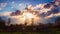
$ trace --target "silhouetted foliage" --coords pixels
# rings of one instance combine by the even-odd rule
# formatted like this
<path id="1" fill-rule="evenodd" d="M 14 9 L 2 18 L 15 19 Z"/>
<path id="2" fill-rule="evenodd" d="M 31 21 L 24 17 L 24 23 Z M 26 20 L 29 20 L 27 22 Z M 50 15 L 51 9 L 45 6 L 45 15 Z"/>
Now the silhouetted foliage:
<path id="1" fill-rule="evenodd" d="M 11 20 L 12 19 L 8 18 L 8 24 L 10 24 Z"/>
<path id="2" fill-rule="evenodd" d="M 55 26 L 59 32 L 60 30 L 60 17 L 57 17 L 55 21 Z"/>
<path id="3" fill-rule="evenodd" d="M 4 30 L 5 26 L 5 21 L 1 19 L 3 18 L 0 17 L 0 31 Z"/>
<path id="4" fill-rule="evenodd" d="M 58 17 L 57 19 L 56 17 L 55 24 L 60 25 L 60 17 Z"/>
<path id="5" fill-rule="evenodd" d="M 1 19 L 3 18 L 0 17 L 0 26 L 4 26 L 5 25 L 5 21 Z"/>
<path id="6" fill-rule="evenodd" d="M 31 26 L 33 25 L 28 26 L 24 26 L 27 24 L 23 25 L 24 24 L 16 25 L 18 24 L 14 25 L 11 24 L 11 26 L 5 26 L 5 21 L 1 19 L 1 16 L 0 19 L 0 31 L 3 30 L 1 31 L 5 31 L 9 32 L 7 31 L 12 32 L 19 32 L 17 31 L 21 32 L 19 31 L 23 32 L 25 31 L 29 32 L 27 31 L 31 32 L 35 32 L 46 31 L 53 31 L 60 30 L 59 27 L 60 21 L 60 17 L 56 18 L 55 23 L 59 24 L 58 25 L 57 27 L 55 26 L 54 28 L 53 23 L 49 23 L 45 24 L 39 23 L 39 25 Z M 8 19 L 9 21 L 10 23 L 10 18 Z"/>

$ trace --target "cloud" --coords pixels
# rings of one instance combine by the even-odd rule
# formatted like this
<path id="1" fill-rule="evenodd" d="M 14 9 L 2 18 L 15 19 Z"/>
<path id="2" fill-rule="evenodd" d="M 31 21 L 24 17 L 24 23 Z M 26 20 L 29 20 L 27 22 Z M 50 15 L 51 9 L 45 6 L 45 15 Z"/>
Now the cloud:
<path id="1" fill-rule="evenodd" d="M 10 13 L 12 12 L 0 12 L 0 16 L 10 16 Z"/>
<path id="2" fill-rule="evenodd" d="M 60 4 L 60 2 L 56 1 L 55 3 L 58 7 Z"/>
<path id="3" fill-rule="evenodd" d="M 11 3 L 14 4 L 16 2 L 12 1 Z"/>
<path id="4" fill-rule="evenodd" d="M 22 6 L 23 4 L 24 3 L 20 3 L 19 6 Z"/>
<path id="5" fill-rule="evenodd" d="M 60 11 L 59 13 L 53 14 L 50 15 L 45 17 L 48 21 L 48 22 L 53 23 L 55 23 L 56 18 L 59 17 L 60 17 Z"/>
<path id="6" fill-rule="evenodd" d="M 1 8 L 0 8 L 1 11 L 3 9 Z"/>
<path id="7" fill-rule="evenodd" d="M 29 6 L 26 8 L 33 10 L 35 8 L 31 5 L 27 5 Z"/>
<path id="8" fill-rule="evenodd" d="M 16 9 L 21 10 L 25 8 L 26 6 L 26 4 L 25 3 L 21 3 L 16 5 Z M 17 5 L 18 5 L 18 6 L 17 7 Z"/>
<path id="9" fill-rule="evenodd" d="M 5 6 L 6 8 L 7 3 L 0 3 L 0 10 L 2 10 Z"/>
<path id="10" fill-rule="evenodd" d="M 55 0 L 55 5 L 60 6 L 60 0 Z"/>
<path id="11" fill-rule="evenodd" d="M 15 8 L 13 6 L 10 8 Z"/>
<path id="12" fill-rule="evenodd" d="M 38 8 L 43 9 L 45 4 L 40 4 L 38 5 L 37 5 L 33 8 Z"/>
<path id="13" fill-rule="evenodd" d="M 31 5 L 31 4 L 27 6 L 27 8 L 32 10 L 33 11 L 37 10 L 36 11 L 40 13 L 38 14 L 39 16 L 40 17 L 36 17 L 34 20 L 34 23 L 35 25 L 41 23 L 45 24 L 49 22 L 52 23 L 56 22 L 54 21 L 56 18 L 56 17 L 60 16 L 60 11 L 57 9 L 59 9 L 58 6 L 59 8 L 58 4 L 59 6 L 58 2 L 57 4 L 53 2 L 54 3 L 51 3 L 39 4 L 35 6 Z M 26 18 L 22 17 L 22 14 L 21 16 L 19 11 L 17 12 L 8 12 L 0 13 L 0 16 L 6 16 L 6 17 L 11 19 L 10 25 L 11 24 L 19 24 L 17 25 L 21 24 L 24 24 L 25 23 L 25 19 Z M 24 8 L 26 7 L 24 3 L 20 3 L 17 8 L 20 9 L 21 8 L 23 9 Z M 28 23 L 29 26 L 31 23 Z M 12 13 L 13 16 L 11 16 Z M 7 21 L 8 23 L 8 18 Z M 13 3 L 14 3 L 14 2 L 13 1 Z M 12 6 L 12 8 L 13 8 L 13 7 Z M 22 10 L 22 11 L 23 11 L 24 10 Z M 40 11 L 38 11 L 38 10 L 39 10 Z M 20 7 L 20 8 L 19 8 L 19 7 Z"/>
<path id="14" fill-rule="evenodd" d="M 7 4 L 8 3 L 0 3 L 0 7 L 5 7 Z"/>
<path id="15" fill-rule="evenodd" d="M 21 14 L 21 11 L 17 10 L 16 11 L 11 13 L 10 15 L 12 16 L 16 16 Z"/>

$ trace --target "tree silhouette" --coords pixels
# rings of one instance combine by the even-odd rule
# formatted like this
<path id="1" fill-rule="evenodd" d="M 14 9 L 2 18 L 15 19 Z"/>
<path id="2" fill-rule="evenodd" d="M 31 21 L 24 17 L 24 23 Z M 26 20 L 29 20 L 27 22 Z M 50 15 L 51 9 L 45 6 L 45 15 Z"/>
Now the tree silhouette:
<path id="1" fill-rule="evenodd" d="M 60 17 L 58 17 L 57 19 L 56 17 L 55 24 L 60 25 Z"/>
<path id="2" fill-rule="evenodd" d="M 5 26 L 5 21 L 1 19 L 3 18 L 0 17 L 0 30 L 4 30 Z"/>
<path id="3" fill-rule="evenodd" d="M 8 26 L 10 24 L 11 20 L 9 17 L 8 22 Z"/>
<path id="4" fill-rule="evenodd" d="M 5 21 L 1 19 L 3 18 L 0 17 L 0 26 L 4 26 L 5 25 Z"/>
<path id="5" fill-rule="evenodd" d="M 59 17 L 57 18 L 56 18 L 55 22 L 55 26 L 59 32 L 60 30 L 60 17 Z"/>

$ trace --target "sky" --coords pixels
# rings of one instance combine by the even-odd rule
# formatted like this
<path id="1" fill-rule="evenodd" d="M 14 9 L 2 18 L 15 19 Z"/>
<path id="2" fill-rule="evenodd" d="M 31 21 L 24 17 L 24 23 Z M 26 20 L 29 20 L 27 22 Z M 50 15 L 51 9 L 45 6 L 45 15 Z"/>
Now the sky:
<path id="1" fill-rule="evenodd" d="M 33 4 L 31 5 L 36 6 L 38 4 L 48 3 L 52 1 L 53 0 L 0 0 L 0 12 L 13 11 L 17 10 L 21 10 L 25 8 L 26 6 L 27 5 Z"/>
<path id="2" fill-rule="evenodd" d="M 21 24 L 21 23 L 24 24 L 25 20 L 23 18 L 20 18 L 21 16 L 18 14 L 18 15 L 16 15 L 17 13 L 16 10 L 24 10 L 27 6 L 29 9 L 32 9 L 34 11 L 34 10 L 39 10 L 39 12 L 38 15 L 39 17 L 36 17 L 37 19 L 35 19 L 35 22 L 33 23 L 38 24 L 38 23 L 43 23 L 43 24 L 46 24 L 46 23 L 54 23 L 55 22 L 55 20 L 57 17 L 60 17 L 60 1 L 59 0 L 53 1 L 53 0 L 0 0 L 0 15 L 4 21 L 5 20 L 7 22 L 8 21 L 8 18 L 11 18 L 11 23 L 10 24 Z M 13 16 L 11 16 L 11 13 Z M 37 23 L 37 22 L 39 22 Z M 15 16 L 14 15 L 15 15 Z M 30 24 L 30 23 L 29 23 Z"/>

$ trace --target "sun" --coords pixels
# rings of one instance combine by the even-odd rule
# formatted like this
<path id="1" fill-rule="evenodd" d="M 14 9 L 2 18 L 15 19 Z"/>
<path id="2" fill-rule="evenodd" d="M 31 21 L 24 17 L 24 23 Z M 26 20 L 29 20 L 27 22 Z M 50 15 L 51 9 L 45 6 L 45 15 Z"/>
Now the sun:
<path id="1" fill-rule="evenodd" d="M 23 18 L 24 22 L 24 24 L 27 23 L 26 25 L 30 25 L 36 21 L 37 21 L 37 15 L 32 13 L 28 11 L 24 11 L 22 14 L 21 18 Z"/>
<path id="2" fill-rule="evenodd" d="M 33 18 L 33 14 L 31 13 L 23 13 L 23 16 L 27 18 Z"/>

